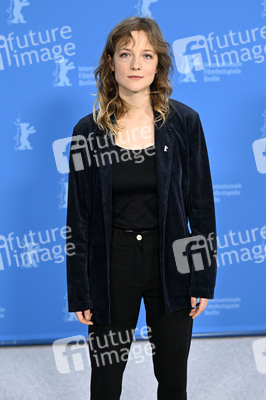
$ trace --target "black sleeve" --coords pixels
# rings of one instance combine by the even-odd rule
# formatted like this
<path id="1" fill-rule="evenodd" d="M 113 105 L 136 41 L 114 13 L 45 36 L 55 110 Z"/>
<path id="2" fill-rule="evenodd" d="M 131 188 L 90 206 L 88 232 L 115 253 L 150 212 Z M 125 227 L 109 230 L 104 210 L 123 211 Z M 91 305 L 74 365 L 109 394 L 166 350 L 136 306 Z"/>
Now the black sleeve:
<path id="1" fill-rule="evenodd" d="M 188 133 L 189 139 L 189 193 L 188 216 L 191 229 L 191 236 L 196 236 L 200 235 L 204 237 L 201 243 L 205 243 L 209 258 L 205 257 L 204 269 L 201 270 L 200 267 L 191 268 L 191 279 L 190 283 L 189 296 L 203 298 L 214 298 L 214 293 L 217 271 L 217 263 L 216 259 L 217 253 L 216 225 L 214 200 L 212 182 L 208 154 L 203 129 L 199 115 L 196 113 L 194 125 L 191 132 Z M 197 246 L 199 238 L 193 245 Z"/>
<path id="2" fill-rule="evenodd" d="M 74 250 L 68 251 L 66 256 L 67 276 L 68 308 L 69 312 L 80 311 L 93 308 L 90 290 L 88 254 L 90 235 L 90 214 L 91 198 L 89 184 L 90 171 L 86 148 L 87 144 L 85 136 L 81 134 L 74 128 L 72 138 L 69 160 L 68 193 L 67 214 L 67 225 L 71 230 L 66 240 L 66 244 L 70 246 L 75 246 Z"/>

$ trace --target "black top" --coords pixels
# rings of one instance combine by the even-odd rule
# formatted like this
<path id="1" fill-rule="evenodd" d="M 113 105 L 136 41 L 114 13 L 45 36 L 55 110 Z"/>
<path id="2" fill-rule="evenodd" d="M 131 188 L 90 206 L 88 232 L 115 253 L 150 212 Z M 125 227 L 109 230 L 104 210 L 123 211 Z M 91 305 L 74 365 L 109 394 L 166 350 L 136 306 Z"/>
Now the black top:
<path id="1" fill-rule="evenodd" d="M 112 225 L 119 228 L 135 230 L 146 230 L 158 227 L 157 202 L 157 194 L 155 149 L 155 145 L 150 146 L 143 149 L 128 149 L 115 145 L 115 151 L 112 155 L 113 170 L 112 177 L 112 194 L 113 198 L 112 213 Z"/>

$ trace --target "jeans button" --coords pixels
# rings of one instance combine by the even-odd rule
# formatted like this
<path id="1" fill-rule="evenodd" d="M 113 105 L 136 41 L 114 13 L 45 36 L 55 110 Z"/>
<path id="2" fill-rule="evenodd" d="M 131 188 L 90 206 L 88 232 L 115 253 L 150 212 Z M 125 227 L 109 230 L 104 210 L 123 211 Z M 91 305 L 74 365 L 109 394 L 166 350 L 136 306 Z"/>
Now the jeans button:
<path id="1" fill-rule="evenodd" d="M 142 239 L 142 235 L 139 234 L 136 236 L 137 240 L 141 240 Z"/>

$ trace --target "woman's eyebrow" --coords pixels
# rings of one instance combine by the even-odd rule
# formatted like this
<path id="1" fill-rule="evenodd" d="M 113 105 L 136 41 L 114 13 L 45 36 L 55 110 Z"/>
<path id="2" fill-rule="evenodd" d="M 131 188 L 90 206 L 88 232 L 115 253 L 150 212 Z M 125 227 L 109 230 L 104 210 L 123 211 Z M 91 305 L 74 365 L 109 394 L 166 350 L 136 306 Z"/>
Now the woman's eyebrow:
<path id="1" fill-rule="evenodd" d="M 119 51 L 123 50 L 132 51 L 131 49 L 122 47 Z M 156 53 L 151 49 L 144 49 L 141 51 L 148 51 Z"/>

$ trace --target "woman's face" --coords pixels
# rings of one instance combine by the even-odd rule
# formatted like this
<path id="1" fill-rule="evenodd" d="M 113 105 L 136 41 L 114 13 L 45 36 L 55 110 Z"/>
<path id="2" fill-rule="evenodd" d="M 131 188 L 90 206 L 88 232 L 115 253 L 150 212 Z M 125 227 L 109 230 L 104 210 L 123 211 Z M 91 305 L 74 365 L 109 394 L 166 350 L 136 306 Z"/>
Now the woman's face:
<path id="1" fill-rule="evenodd" d="M 154 79 L 155 74 L 157 70 L 158 57 L 152 45 L 148 41 L 147 34 L 143 31 L 132 31 L 131 33 L 135 41 L 134 47 L 132 42 L 122 47 L 117 46 L 112 60 L 109 54 L 110 69 L 115 72 L 115 78 L 119 87 L 119 95 L 129 95 L 133 93 L 144 92 L 142 93 L 150 92 L 150 86 Z M 141 78 L 138 78 L 131 77 L 133 76 L 137 76 Z"/>

